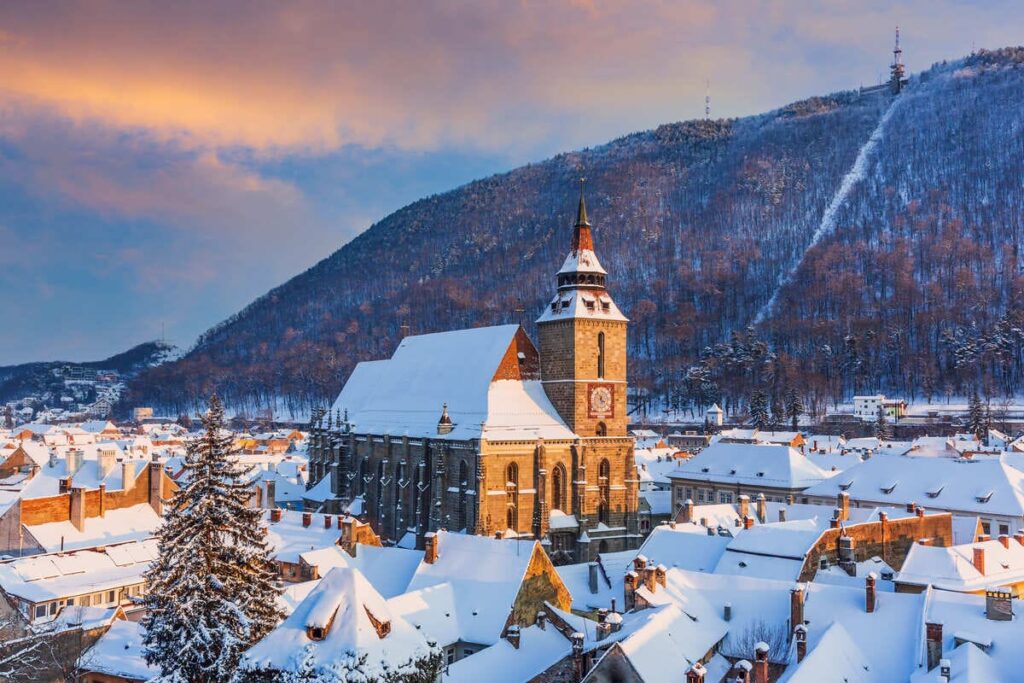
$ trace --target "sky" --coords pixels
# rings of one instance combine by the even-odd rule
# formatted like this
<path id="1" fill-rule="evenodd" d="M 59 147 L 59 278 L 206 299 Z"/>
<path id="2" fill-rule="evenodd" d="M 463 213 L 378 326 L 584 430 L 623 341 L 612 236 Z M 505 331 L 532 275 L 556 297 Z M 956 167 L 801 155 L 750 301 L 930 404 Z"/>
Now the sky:
<path id="1" fill-rule="evenodd" d="M 759 113 L 802 98 L 877 83 L 888 68 L 895 25 L 902 26 L 904 58 L 911 72 L 985 48 L 1024 44 L 1024 3 L 950 0 L 881 1 L 529 1 L 523 0 L 324 2 L 137 2 L 38 0 L 0 3 L 0 321 L 0 366 L 28 361 L 99 359 L 160 337 L 187 349 L 201 332 L 243 308 L 248 302 L 327 256 L 389 213 L 417 199 L 489 175 L 660 124 L 703 116 L 706 90 L 715 118 Z"/>

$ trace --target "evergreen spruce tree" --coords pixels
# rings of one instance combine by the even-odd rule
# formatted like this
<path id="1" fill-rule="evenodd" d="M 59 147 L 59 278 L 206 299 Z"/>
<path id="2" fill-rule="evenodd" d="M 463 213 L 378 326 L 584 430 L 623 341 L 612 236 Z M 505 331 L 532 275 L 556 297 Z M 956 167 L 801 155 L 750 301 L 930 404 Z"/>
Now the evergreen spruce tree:
<path id="1" fill-rule="evenodd" d="M 798 425 L 799 417 L 804 411 L 804 406 L 801 398 L 799 394 L 794 388 L 790 387 L 787 392 L 785 401 L 786 403 L 785 408 L 786 416 L 791 420 L 791 424 L 793 431 L 798 431 Z"/>
<path id="2" fill-rule="evenodd" d="M 976 389 L 972 389 L 968 403 L 968 430 L 977 437 L 981 438 L 984 427 L 984 408 L 978 396 Z"/>
<path id="3" fill-rule="evenodd" d="M 283 614 L 277 603 L 276 574 L 270 551 L 260 527 L 260 510 L 249 507 L 251 489 L 241 480 L 245 470 L 232 458 L 232 436 L 223 429 L 223 408 L 215 395 L 202 419 L 204 434 L 188 445 L 181 488 L 172 496 L 158 535 L 159 556 L 147 573 L 148 591 L 145 601 L 148 611 L 144 619 L 146 660 L 163 671 L 157 681 L 165 683 L 217 683 L 230 681 L 242 652 L 278 624 Z"/>
<path id="4" fill-rule="evenodd" d="M 880 404 L 876 420 L 874 424 L 874 436 L 881 440 L 888 440 L 891 436 L 891 429 L 889 425 L 885 408 Z"/>
<path id="5" fill-rule="evenodd" d="M 754 426 L 759 430 L 766 430 L 770 424 L 768 398 L 763 390 L 757 388 L 751 396 L 750 405 L 750 415 Z"/>

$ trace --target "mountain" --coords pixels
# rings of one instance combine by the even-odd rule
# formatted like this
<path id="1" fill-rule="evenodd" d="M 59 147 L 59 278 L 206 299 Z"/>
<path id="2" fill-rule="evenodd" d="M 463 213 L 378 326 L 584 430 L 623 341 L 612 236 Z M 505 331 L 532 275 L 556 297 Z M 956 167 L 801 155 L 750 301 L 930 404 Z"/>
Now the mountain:
<path id="1" fill-rule="evenodd" d="M 522 320 L 528 330 L 554 290 L 554 274 L 568 249 L 579 174 L 587 175 L 587 202 L 600 258 L 609 272 L 609 289 L 631 320 L 630 355 L 635 409 L 684 408 L 717 399 L 738 407 L 762 389 L 778 412 L 782 397 L 797 393 L 814 408 L 864 390 L 885 390 L 905 397 L 977 389 L 991 396 L 1020 389 L 1022 375 L 1020 254 L 1024 197 L 1024 48 L 1006 48 L 939 65 L 913 77 L 902 94 L 845 92 L 810 99 L 761 115 L 729 120 L 681 122 L 626 136 L 602 146 L 562 155 L 416 202 L 388 216 L 315 266 L 274 289 L 205 334 L 183 358 L 142 372 L 131 384 L 131 400 L 176 410 L 190 408 L 214 391 L 238 407 L 304 409 L 334 396 L 357 361 L 389 356 L 405 328 L 413 333 Z"/>
<path id="2" fill-rule="evenodd" d="M 0 367 L 0 403 L 30 396 L 41 397 L 49 392 L 59 391 L 68 376 L 87 376 L 81 371 L 103 372 L 115 372 L 123 378 L 133 376 L 143 370 L 177 358 L 181 351 L 174 346 L 161 341 L 153 341 L 140 344 L 126 351 L 100 361 L 74 362 L 60 361 L 37 362 Z"/>

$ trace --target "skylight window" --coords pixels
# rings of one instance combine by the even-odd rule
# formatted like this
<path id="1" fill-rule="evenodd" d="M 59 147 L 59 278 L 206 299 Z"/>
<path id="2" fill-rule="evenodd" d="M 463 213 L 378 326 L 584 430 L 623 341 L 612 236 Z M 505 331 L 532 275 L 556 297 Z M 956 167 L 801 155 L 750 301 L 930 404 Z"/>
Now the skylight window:
<path id="1" fill-rule="evenodd" d="M 976 497 L 977 502 L 982 503 L 987 503 L 991 498 L 994 492 L 990 490 L 978 494 Z"/>
<path id="2" fill-rule="evenodd" d="M 937 498 L 944 488 L 944 484 L 940 484 L 933 487 L 926 491 L 926 495 L 931 498 Z"/>
<path id="3" fill-rule="evenodd" d="M 880 488 L 881 492 L 887 494 L 887 495 L 892 493 L 898 484 L 898 481 L 893 481 L 887 486 L 883 486 Z"/>

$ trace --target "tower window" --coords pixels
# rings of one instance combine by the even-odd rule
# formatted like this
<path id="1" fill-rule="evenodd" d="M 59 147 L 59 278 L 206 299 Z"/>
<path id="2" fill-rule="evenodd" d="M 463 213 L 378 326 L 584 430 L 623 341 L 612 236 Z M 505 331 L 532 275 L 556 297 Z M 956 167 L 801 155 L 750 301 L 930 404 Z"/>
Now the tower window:
<path id="1" fill-rule="evenodd" d="M 596 436 L 602 437 L 607 436 L 607 428 L 605 422 L 599 422 L 596 427 Z"/>
<path id="2" fill-rule="evenodd" d="M 597 378 L 604 378 L 605 372 L 605 336 L 604 332 L 598 332 L 598 345 L 597 368 Z"/>

